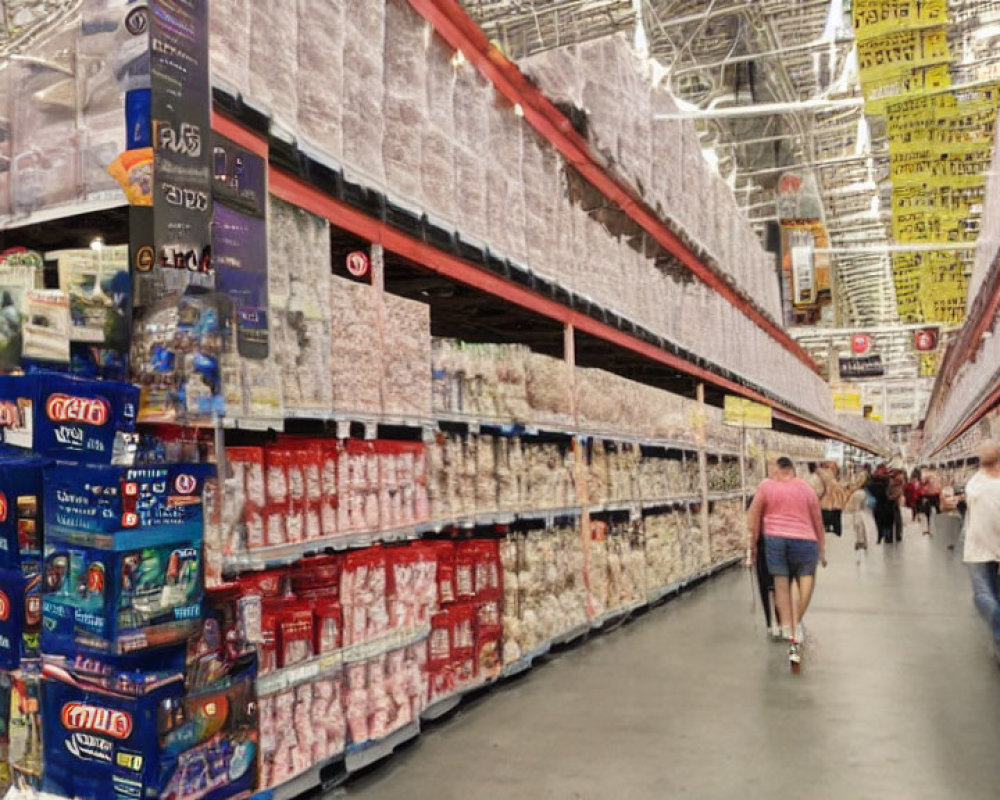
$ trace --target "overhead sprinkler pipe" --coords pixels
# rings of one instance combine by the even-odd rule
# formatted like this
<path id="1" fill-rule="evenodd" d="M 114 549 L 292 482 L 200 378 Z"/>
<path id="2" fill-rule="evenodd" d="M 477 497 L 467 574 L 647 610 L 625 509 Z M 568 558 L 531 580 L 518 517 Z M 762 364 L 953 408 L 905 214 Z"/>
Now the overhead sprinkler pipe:
<path id="1" fill-rule="evenodd" d="M 674 120 L 695 120 L 759 117 L 806 111 L 824 111 L 836 109 L 860 108 L 864 107 L 864 98 L 849 98 L 825 99 L 820 98 L 801 101 L 718 107 L 704 110 L 688 111 L 681 111 L 655 115 L 654 119 L 659 121 Z"/>

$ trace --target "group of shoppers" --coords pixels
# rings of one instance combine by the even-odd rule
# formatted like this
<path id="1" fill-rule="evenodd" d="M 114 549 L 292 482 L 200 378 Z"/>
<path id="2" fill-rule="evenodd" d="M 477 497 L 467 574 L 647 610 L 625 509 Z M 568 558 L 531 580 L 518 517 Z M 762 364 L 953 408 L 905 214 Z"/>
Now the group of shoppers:
<path id="1" fill-rule="evenodd" d="M 752 559 L 770 574 L 779 635 L 790 642 L 789 656 L 794 666 L 800 658 L 799 644 L 804 634 L 802 621 L 813 594 L 817 564 L 827 565 L 825 534 L 829 530 L 840 536 L 844 527 L 856 536 L 856 546 L 867 547 L 867 520 L 874 521 L 879 543 L 900 542 L 903 527 L 901 503 L 910 509 L 914 521 L 922 515 L 927 521 L 928 534 L 931 508 L 940 513 L 942 488 L 938 475 L 914 470 L 908 481 L 905 472 L 883 465 L 871 473 L 863 471 L 853 480 L 841 485 L 835 464 L 810 465 L 807 479 L 798 478 L 792 460 L 782 457 L 771 465 L 768 478 L 761 483 L 749 508 Z M 990 626 L 997 660 L 1000 665 L 1000 444 L 989 440 L 978 449 L 979 469 L 965 487 L 965 519 L 963 557 L 969 568 L 975 607 Z M 763 580 L 760 587 L 766 605 L 766 584 Z"/>

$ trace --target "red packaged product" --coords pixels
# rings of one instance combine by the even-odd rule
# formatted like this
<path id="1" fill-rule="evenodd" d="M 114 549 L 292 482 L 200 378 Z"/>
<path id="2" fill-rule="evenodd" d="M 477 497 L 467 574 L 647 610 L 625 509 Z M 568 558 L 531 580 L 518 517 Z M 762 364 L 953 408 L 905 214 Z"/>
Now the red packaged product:
<path id="1" fill-rule="evenodd" d="M 478 542 L 470 541 L 462 541 L 456 545 L 454 575 L 456 599 L 460 601 L 469 600 L 476 598 L 476 574 L 479 557 Z"/>
<path id="2" fill-rule="evenodd" d="M 260 674 L 266 674 L 272 672 L 278 668 L 278 635 L 279 619 L 284 601 L 272 599 L 264 600 L 261 618 L 261 625 L 262 641 L 258 647 L 259 669 Z"/>
<path id="3" fill-rule="evenodd" d="M 315 541 L 323 538 L 322 517 L 322 500 L 308 500 L 303 504 L 305 523 L 305 529 L 304 533 L 306 541 Z"/>
<path id="4" fill-rule="evenodd" d="M 287 467 L 289 461 L 294 459 L 288 448 L 279 444 L 271 444 L 266 448 L 265 455 L 266 497 L 269 504 L 285 503 L 290 497 L 290 491 Z"/>
<path id="5" fill-rule="evenodd" d="M 291 568 L 291 586 L 296 595 L 302 596 L 309 590 L 332 589 L 334 595 L 338 595 L 343 557 L 336 555 L 321 555 L 301 559 Z"/>
<path id="6" fill-rule="evenodd" d="M 242 594 L 257 594 L 266 599 L 273 599 L 287 596 L 289 587 L 287 579 L 289 574 L 288 570 L 281 568 L 243 574 L 238 580 Z"/>
<path id="7" fill-rule="evenodd" d="M 289 503 L 272 503 L 265 507 L 263 514 L 264 526 L 264 540 L 265 546 L 279 546 L 289 543 L 289 537 L 287 528 L 289 509 Z"/>
<path id="8" fill-rule="evenodd" d="M 329 538 L 335 536 L 338 532 L 338 501 L 336 495 L 325 497 L 320 501 L 319 506 L 321 534 L 323 538 Z"/>
<path id="9" fill-rule="evenodd" d="M 338 600 L 331 598 L 324 598 L 314 600 L 314 631 L 315 637 L 314 650 L 316 654 L 321 654 L 335 651 L 342 646 L 342 609 Z"/>
<path id="10" fill-rule="evenodd" d="M 258 507 L 264 505 L 266 501 L 266 492 L 264 464 L 264 450 L 259 447 L 227 447 L 226 452 L 226 457 L 238 486 L 243 492 L 247 502 Z"/>
<path id="11" fill-rule="evenodd" d="M 309 659 L 314 655 L 314 619 L 312 609 L 308 603 L 292 601 L 285 605 L 277 615 L 278 637 L 278 667 L 287 667 Z"/>
<path id="12" fill-rule="evenodd" d="M 432 548 L 437 562 L 438 605 L 442 608 L 456 602 L 454 575 L 455 548 L 453 543 L 449 541 L 434 541 L 424 543 L 427 547 Z"/>
<path id="13" fill-rule="evenodd" d="M 455 675 L 453 667 L 453 654 L 451 641 L 452 625 L 450 611 L 443 611 L 431 617 L 431 628 L 427 644 L 428 700 L 448 694 L 455 689 Z"/>
<path id="14" fill-rule="evenodd" d="M 319 444 L 321 456 L 321 490 L 323 499 L 336 499 L 338 491 L 338 466 L 339 452 L 341 448 L 339 442 L 335 440 L 320 440 Z"/>
<path id="15" fill-rule="evenodd" d="M 457 684 L 461 685 L 474 679 L 476 675 L 475 666 L 476 661 L 475 652 L 476 641 L 475 636 L 475 624 L 476 610 L 473 604 L 461 603 L 452 607 L 449 612 L 451 627 L 451 637 L 453 656 L 453 667 Z"/>
<path id="16" fill-rule="evenodd" d="M 475 543 L 476 562 L 475 571 L 475 586 L 476 596 L 478 600 L 499 599 L 502 595 L 502 583 L 498 540 L 480 540 Z"/>

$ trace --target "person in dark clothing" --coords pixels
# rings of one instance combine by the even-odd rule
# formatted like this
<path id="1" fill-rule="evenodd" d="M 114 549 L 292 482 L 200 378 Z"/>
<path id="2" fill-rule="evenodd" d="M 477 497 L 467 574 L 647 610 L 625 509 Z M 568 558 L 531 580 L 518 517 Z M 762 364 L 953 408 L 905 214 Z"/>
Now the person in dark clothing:
<path id="1" fill-rule="evenodd" d="M 889 478 L 888 471 L 880 468 L 872 476 L 866 488 L 875 500 L 874 514 L 877 530 L 877 542 L 881 545 L 884 541 L 891 542 L 893 538 L 893 532 L 896 515 L 893 509 L 893 504 L 889 498 Z"/>
<path id="2" fill-rule="evenodd" d="M 903 521 L 901 505 L 904 495 L 906 483 L 906 472 L 897 468 L 890 471 L 889 478 L 888 499 L 892 503 L 893 521 L 893 541 L 898 542 L 902 541 L 903 527 Z"/>

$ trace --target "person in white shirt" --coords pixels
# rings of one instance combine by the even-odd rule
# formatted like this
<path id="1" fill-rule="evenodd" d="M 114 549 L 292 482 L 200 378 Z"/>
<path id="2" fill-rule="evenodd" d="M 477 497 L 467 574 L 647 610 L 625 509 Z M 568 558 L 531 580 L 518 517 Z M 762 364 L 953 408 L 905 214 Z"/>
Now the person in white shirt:
<path id="1" fill-rule="evenodd" d="M 967 510 L 963 560 L 968 564 L 972 586 L 974 603 L 979 612 L 990 626 L 994 639 L 998 661 L 1000 661 L 1000 582 L 997 577 L 1000 566 L 1000 446 L 994 441 L 986 441 L 978 449 L 979 469 L 966 486 Z"/>

